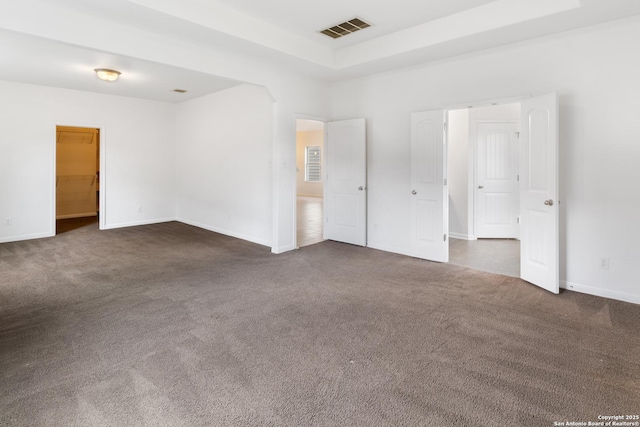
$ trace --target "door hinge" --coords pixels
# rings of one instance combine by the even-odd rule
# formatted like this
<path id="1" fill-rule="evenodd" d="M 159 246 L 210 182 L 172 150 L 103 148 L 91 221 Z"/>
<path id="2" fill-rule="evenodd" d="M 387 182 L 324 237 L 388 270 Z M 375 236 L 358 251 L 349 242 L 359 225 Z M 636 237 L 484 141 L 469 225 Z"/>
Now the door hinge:
<path id="1" fill-rule="evenodd" d="M 447 186 L 447 180 L 445 177 L 444 182 L 444 186 Z"/>
<path id="2" fill-rule="evenodd" d="M 443 123 L 443 128 L 446 133 L 448 130 L 448 123 L 446 122 Z"/>
<path id="3" fill-rule="evenodd" d="M 518 215 L 517 219 L 517 223 L 520 224 L 520 218 Z"/>
<path id="4" fill-rule="evenodd" d="M 520 180 L 520 176 L 518 173 L 517 178 L 518 183 Z"/>
<path id="5" fill-rule="evenodd" d="M 443 239 L 446 243 L 447 240 L 447 236 L 448 235 L 444 234 Z"/>
<path id="6" fill-rule="evenodd" d="M 517 139 L 521 138 L 520 137 L 520 132 L 515 132 Z"/>

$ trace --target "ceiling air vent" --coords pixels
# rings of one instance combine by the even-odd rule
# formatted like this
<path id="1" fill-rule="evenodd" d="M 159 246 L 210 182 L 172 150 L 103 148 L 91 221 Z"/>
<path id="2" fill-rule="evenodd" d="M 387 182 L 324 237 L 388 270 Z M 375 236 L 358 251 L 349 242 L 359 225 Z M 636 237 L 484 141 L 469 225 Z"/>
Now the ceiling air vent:
<path id="1" fill-rule="evenodd" d="M 336 39 L 348 35 L 352 33 L 371 26 L 370 24 L 358 18 L 355 18 L 350 20 L 331 27 L 320 31 L 320 33 L 324 34 L 330 37 Z"/>

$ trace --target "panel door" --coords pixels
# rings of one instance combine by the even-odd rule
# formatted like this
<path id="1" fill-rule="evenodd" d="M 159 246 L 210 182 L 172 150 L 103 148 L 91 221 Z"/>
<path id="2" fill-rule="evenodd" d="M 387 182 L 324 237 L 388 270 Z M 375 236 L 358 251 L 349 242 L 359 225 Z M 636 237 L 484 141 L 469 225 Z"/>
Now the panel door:
<path id="1" fill-rule="evenodd" d="M 366 229 L 367 225 L 366 216 L 366 123 L 365 119 L 354 119 L 327 123 L 326 153 L 327 159 L 326 165 L 327 173 L 325 180 L 325 238 L 341 242 L 362 246 L 366 246 Z"/>
<path id="2" fill-rule="evenodd" d="M 56 143 L 56 218 L 71 218 L 97 215 L 96 179 L 97 169 L 97 146 L 98 130 L 88 128 L 58 127 Z"/>
<path id="3" fill-rule="evenodd" d="M 558 195 L 558 142 L 557 97 L 554 93 L 523 100 L 521 110 L 520 172 L 521 212 L 521 278 L 554 293 L 559 293 L 559 218 Z"/>
<path id="4" fill-rule="evenodd" d="M 519 195 L 518 174 L 519 154 L 517 134 L 518 128 L 517 123 L 479 123 L 477 129 L 477 144 L 476 148 L 477 162 L 477 174 L 475 194 L 476 208 L 476 237 L 481 238 L 519 238 L 518 218 L 519 214 Z"/>
<path id="5" fill-rule="evenodd" d="M 445 181 L 446 150 L 444 136 L 444 111 L 438 110 L 411 114 L 411 188 L 409 192 L 411 215 L 411 254 L 416 257 L 441 262 L 448 262 L 449 255 L 447 238 L 448 220 L 448 192 Z"/>

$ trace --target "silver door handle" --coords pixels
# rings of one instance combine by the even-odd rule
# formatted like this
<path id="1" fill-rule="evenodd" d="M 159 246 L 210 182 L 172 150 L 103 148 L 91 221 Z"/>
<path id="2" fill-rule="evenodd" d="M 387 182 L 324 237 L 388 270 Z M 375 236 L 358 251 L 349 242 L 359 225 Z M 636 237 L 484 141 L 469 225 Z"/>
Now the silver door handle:
<path id="1" fill-rule="evenodd" d="M 554 204 L 553 200 L 551 199 L 547 200 L 545 200 L 544 204 L 548 206 L 553 206 Z"/>
<path id="2" fill-rule="evenodd" d="M 412 195 L 416 195 L 417 194 L 416 190 L 412 190 L 411 193 Z"/>
<path id="3" fill-rule="evenodd" d="M 478 189 L 482 189 L 485 187 L 481 185 L 480 186 L 479 184 Z"/>
<path id="4" fill-rule="evenodd" d="M 359 186 L 358 189 L 359 191 L 363 191 L 364 189 L 364 187 L 363 186 Z"/>

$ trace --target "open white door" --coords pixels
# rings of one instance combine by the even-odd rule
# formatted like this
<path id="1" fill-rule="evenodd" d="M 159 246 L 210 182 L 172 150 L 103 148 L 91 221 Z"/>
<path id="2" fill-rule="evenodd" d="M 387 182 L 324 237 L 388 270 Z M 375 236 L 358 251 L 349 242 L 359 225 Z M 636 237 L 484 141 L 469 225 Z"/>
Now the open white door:
<path id="1" fill-rule="evenodd" d="M 412 256 L 439 262 L 448 262 L 449 250 L 447 231 L 448 227 L 448 189 L 445 183 L 446 169 L 446 155 L 444 134 L 445 114 L 443 110 L 437 110 L 415 113 L 411 117 L 411 210 Z"/>
<path id="2" fill-rule="evenodd" d="M 558 196 L 558 144 L 557 95 L 552 93 L 522 101 L 521 106 L 520 189 L 521 211 L 521 278 L 554 293 L 559 293 L 559 219 Z"/>
<path id="3" fill-rule="evenodd" d="M 354 119 L 327 123 L 327 136 L 325 145 L 327 172 L 325 179 L 325 238 L 341 242 L 362 246 L 366 246 L 366 119 Z"/>

